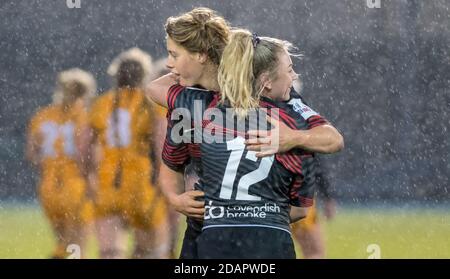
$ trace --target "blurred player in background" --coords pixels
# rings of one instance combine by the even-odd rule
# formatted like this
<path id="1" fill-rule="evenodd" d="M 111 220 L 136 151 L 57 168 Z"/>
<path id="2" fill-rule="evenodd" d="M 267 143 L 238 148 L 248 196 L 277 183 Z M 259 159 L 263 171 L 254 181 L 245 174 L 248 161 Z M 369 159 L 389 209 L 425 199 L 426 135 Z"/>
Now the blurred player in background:
<path id="1" fill-rule="evenodd" d="M 90 122 L 93 132 L 92 142 L 96 143 L 91 152 L 96 163 L 96 171 L 91 184 L 94 193 L 97 219 L 96 224 L 101 258 L 124 258 L 127 246 L 126 229 L 129 224 L 134 230 L 135 247 L 133 253 L 133 258 L 167 258 L 169 253 L 169 240 L 167 229 L 166 205 L 159 191 L 152 183 L 154 166 L 158 164 L 158 158 L 155 154 L 153 128 L 157 127 L 155 113 L 155 107 L 145 97 L 142 90 L 142 86 L 151 73 L 151 56 L 139 49 L 133 48 L 122 53 L 113 61 L 108 70 L 108 74 L 114 77 L 116 83 L 115 87 L 96 100 L 90 113 Z"/>
<path id="2" fill-rule="evenodd" d="M 32 118 L 29 125 L 26 155 L 29 161 L 38 168 L 40 173 L 39 194 L 40 201 L 45 213 L 49 220 L 56 239 L 57 245 L 53 253 L 52 258 L 66 258 L 68 246 L 74 244 L 80 247 L 81 257 L 84 253 L 87 224 L 92 220 L 92 204 L 87 198 L 86 193 L 87 187 L 86 183 L 87 165 L 85 160 L 88 125 L 87 107 L 96 90 L 96 82 L 90 73 L 77 69 L 70 69 L 59 74 L 52 104 L 39 110 Z"/>
<path id="3" fill-rule="evenodd" d="M 325 243 L 321 226 L 318 215 L 318 207 L 317 198 L 316 198 L 313 206 L 309 211 L 306 217 L 298 222 L 294 223 L 292 226 L 292 234 L 299 244 L 304 258 L 307 259 L 320 259 L 325 258 L 326 254 Z M 323 197 L 323 205 L 324 215 L 327 220 L 332 220 L 336 213 L 336 203 L 329 192 L 330 185 L 329 181 L 324 173 L 323 165 L 320 158 L 316 155 L 315 159 L 316 161 L 316 186 L 319 192 Z"/>

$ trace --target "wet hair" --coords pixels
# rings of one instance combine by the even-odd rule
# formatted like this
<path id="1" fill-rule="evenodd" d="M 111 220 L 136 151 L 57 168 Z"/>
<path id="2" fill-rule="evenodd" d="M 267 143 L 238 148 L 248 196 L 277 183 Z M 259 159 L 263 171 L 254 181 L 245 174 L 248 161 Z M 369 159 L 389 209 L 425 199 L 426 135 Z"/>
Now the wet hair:
<path id="1" fill-rule="evenodd" d="M 215 11 L 208 8 L 200 7 L 176 17 L 169 17 L 166 22 L 165 26 L 165 30 L 168 37 L 191 53 L 205 53 L 208 57 L 215 65 L 219 65 L 222 53 L 229 40 L 230 30 L 229 25 L 224 18 L 216 13 Z"/>
<path id="2" fill-rule="evenodd" d="M 108 75 L 115 77 L 117 83 L 117 87 L 120 88 L 126 87 L 133 88 L 139 88 L 145 83 L 146 79 L 150 74 L 152 69 L 152 60 L 151 56 L 147 53 L 138 48 L 132 48 L 125 51 L 115 58 L 111 64 L 108 69 Z"/>
<path id="3" fill-rule="evenodd" d="M 290 53 L 294 49 L 291 43 L 279 39 L 267 37 L 259 37 L 247 30 L 243 29 L 237 29 L 232 31 L 229 43 L 224 49 L 218 71 L 218 82 L 221 90 L 222 98 L 222 102 L 227 102 L 235 111 L 240 117 L 245 117 L 250 109 L 258 108 L 259 104 L 259 100 L 264 87 L 260 80 L 261 74 L 266 73 L 271 80 L 276 79 L 276 75 L 279 63 L 279 55 L 286 51 L 290 55 L 297 56 L 301 55 Z"/>
<path id="4" fill-rule="evenodd" d="M 56 89 L 53 95 L 53 104 L 62 104 L 65 95 L 69 94 L 75 97 L 75 99 L 80 98 L 85 98 L 88 102 L 95 96 L 96 90 L 96 82 L 94 78 L 91 73 L 85 71 L 78 68 L 73 68 L 60 72 L 58 75 L 56 85 Z"/>
<path id="5" fill-rule="evenodd" d="M 128 87 L 132 88 L 136 88 L 140 86 L 145 76 L 142 66 L 138 61 L 129 60 L 121 63 L 119 67 L 118 71 L 116 75 L 117 85 L 118 88 Z"/>

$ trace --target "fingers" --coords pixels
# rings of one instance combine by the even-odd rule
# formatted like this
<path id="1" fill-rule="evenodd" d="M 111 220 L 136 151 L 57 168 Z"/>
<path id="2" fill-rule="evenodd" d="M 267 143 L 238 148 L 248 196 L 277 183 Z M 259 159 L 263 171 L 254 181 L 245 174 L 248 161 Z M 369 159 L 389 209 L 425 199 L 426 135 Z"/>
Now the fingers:
<path id="1" fill-rule="evenodd" d="M 189 191 L 188 194 L 190 196 L 195 197 L 199 197 L 204 196 L 204 192 L 203 191 L 195 190 L 191 190 L 193 191 Z"/>
<path id="2" fill-rule="evenodd" d="M 187 192 L 183 195 L 185 196 L 184 201 L 184 203 L 187 209 L 186 210 L 190 208 L 198 210 L 199 209 L 204 210 L 204 201 L 200 201 L 196 199 L 199 197 L 203 197 L 204 196 L 204 192 L 196 190 L 191 191 Z"/>
<path id="3" fill-rule="evenodd" d="M 247 147 L 248 150 L 251 151 L 261 151 L 261 150 L 263 146 L 259 144 L 248 144 Z"/>
<path id="4" fill-rule="evenodd" d="M 190 215 L 199 215 L 203 216 L 205 210 L 203 209 L 205 208 L 188 208 L 184 211 Z"/>
<path id="5" fill-rule="evenodd" d="M 269 134 L 267 137 L 262 137 L 250 139 L 246 140 L 246 144 L 250 145 L 251 144 L 270 144 L 271 142 L 271 138 Z"/>
<path id="6" fill-rule="evenodd" d="M 277 153 L 277 150 L 273 149 L 269 149 L 262 152 L 259 152 L 255 154 L 256 157 L 261 158 L 271 156 Z"/>
<path id="7" fill-rule="evenodd" d="M 265 133 L 267 133 L 267 131 L 263 130 L 251 130 L 246 133 L 249 135 L 249 138 L 256 138 L 260 136 Z"/>
<path id="8" fill-rule="evenodd" d="M 182 212 L 184 214 L 189 217 L 197 219 L 203 219 L 204 217 L 204 211 L 203 203 L 201 208 L 187 208 L 184 213 Z"/>
<path id="9" fill-rule="evenodd" d="M 201 208 L 203 209 L 205 204 L 204 203 L 203 201 L 194 200 L 190 200 L 187 202 L 187 206 L 191 208 L 197 208 L 195 209 Z"/>
<path id="10" fill-rule="evenodd" d="M 262 148 L 266 148 L 272 144 L 272 139 L 270 138 L 261 138 L 257 139 L 247 140 L 245 143 L 248 150 L 257 151 L 258 151 Z"/>

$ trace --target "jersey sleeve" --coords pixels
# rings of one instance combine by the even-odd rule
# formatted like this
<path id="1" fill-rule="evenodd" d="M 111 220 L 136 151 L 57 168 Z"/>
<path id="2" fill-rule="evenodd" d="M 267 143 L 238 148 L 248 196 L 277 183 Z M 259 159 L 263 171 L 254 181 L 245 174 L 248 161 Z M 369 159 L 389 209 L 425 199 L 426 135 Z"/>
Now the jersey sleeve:
<path id="1" fill-rule="evenodd" d="M 312 205 L 315 193 L 315 162 L 313 153 L 300 149 L 293 149 L 284 153 L 277 153 L 274 158 L 286 169 L 293 174 L 293 179 L 290 188 L 290 203 L 292 206 L 303 207 L 308 207 Z M 294 129 L 298 129 L 297 125 L 290 115 L 286 114 L 281 110 L 280 111 L 279 119 L 291 128 Z"/>
<path id="2" fill-rule="evenodd" d="M 312 155 L 302 155 L 301 158 L 302 173 L 295 176 L 291 185 L 290 190 L 290 203 L 292 206 L 303 207 L 307 207 L 312 206 L 316 191 L 315 161 Z"/>
<path id="3" fill-rule="evenodd" d="M 309 129 L 322 125 L 329 123 L 326 119 L 310 107 L 308 106 L 301 96 L 297 95 L 292 95 L 291 93 L 291 96 L 296 96 L 287 103 L 292 106 L 293 110 L 297 113 L 296 117 L 300 117 L 302 121 L 303 120 L 307 122 L 308 128 Z"/>
<path id="4" fill-rule="evenodd" d="M 177 84 L 170 87 L 168 91 L 167 98 L 168 109 L 167 110 L 167 128 L 166 137 L 163 148 L 162 157 L 163 161 L 167 166 L 176 171 L 181 171 L 190 161 L 191 155 L 194 148 L 192 142 L 191 134 L 192 126 L 192 121 L 198 105 L 199 112 L 203 112 L 204 110 L 214 97 L 214 94 L 205 90 L 182 86 Z M 188 122 L 190 127 L 182 127 L 185 129 L 180 133 L 189 133 L 187 142 L 185 135 L 179 135 L 185 139 L 181 143 L 179 139 L 176 142 L 173 136 L 181 131 L 175 131 L 174 129 L 178 123 L 185 120 L 181 117 L 171 117 L 178 114 L 177 109 L 183 109 L 183 112 L 189 112 L 191 118 Z M 196 103 L 197 100 L 200 103 Z"/>
<path id="5" fill-rule="evenodd" d="M 179 107 L 180 105 L 180 101 L 177 102 L 177 99 L 180 95 L 185 89 L 186 88 L 178 84 L 176 84 L 169 87 L 167 98 L 168 111 L 171 111 L 175 109 L 177 104 Z"/>
<path id="6" fill-rule="evenodd" d="M 187 108 L 191 105 L 188 102 L 187 98 L 183 98 L 183 92 L 185 91 L 185 87 L 177 84 L 171 86 L 168 91 L 167 98 L 167 102 L 168 106 L 166 115 L 167 119 L 167 125 L 166 136 L 163 147 L 162 154 L 162 160 L 167 166 L 173 170 L 178 172 L 183 171 L 184 167 L 189 164 L 189 152 L 187 144 L 183 142 L 176 142 L 172 137 L 173 127 L 181 120 L 176 120 L 172 119 L 172 115 L 177 108 Z"/>

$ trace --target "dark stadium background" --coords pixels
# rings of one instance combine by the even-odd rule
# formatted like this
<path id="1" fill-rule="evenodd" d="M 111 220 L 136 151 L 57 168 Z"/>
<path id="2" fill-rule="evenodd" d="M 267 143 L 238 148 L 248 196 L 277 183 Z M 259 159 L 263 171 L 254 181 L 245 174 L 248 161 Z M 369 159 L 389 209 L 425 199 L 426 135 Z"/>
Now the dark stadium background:
<path id="1" fill-rule="evenodd" d="M 326 170 L 338 199 L 352 204 L 419 202 L 429 204 L 441 203 L 449 199 L 450 153 L 449 135 L 450 83 L 450 2 L 445 0 L 425 1 L 381 0 L 381 8 L 368 8 L 365 0 L 298 0 L 276 1 L 270 0 L 220 1 L 82 0 L 80 9 L 68 9 L 65 0 L 20 0 L 0 2 L 0 100 L 0 200 L 32 201 L 36 196 L 36 175 L 23 159 L 26 125 L 29 118 L 36 109 L 49 103 L 57 72 L 70 67 L 79 67 L 92 72 L 97 79 L 100 92 L 111 86 L 105 70 L 112 59 L 121 51 L 132 46 L 139 46 L 157 58 L 165 56 L 164 23 L 166 18 L 202 5 L 216 9 L 235 26 L 246 27 L 260 34 L 291 40 L 304 54 L 306 58 L 295 63 L 304 83 L 304 95 L 309 104 L 336 125 L 345 137 L 345 150 L 337 155 L 325 156 Z"/>

